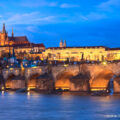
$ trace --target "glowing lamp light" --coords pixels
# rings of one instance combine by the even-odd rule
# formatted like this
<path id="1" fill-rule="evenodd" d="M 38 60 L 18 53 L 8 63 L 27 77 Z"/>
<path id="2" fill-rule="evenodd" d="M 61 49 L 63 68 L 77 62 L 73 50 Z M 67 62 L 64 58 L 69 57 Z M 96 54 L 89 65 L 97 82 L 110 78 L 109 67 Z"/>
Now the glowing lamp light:
<path id="1" fill-rule="evenodd" d="M 101 63 L 104 65 L 107 65 L 107 62 L 105 61 Z"/>
<path id="2" fill-rule="evenodd" d="M 68 64 L 64 64 L 64 67 L 68 67 Z"/>
<path id="3" fill-rule="evenodd" d="M 27 91 L 30 91 L 30 88 L 28 86 Z"/>
<path id="4" fill-rule="evenodd" d="M 2 91 L 4 91 L 4 87 L 2 86 L 1 90 L 2 88 Z"/>
<path id="5" fill-rule="evenodd" d="M 100 89 L 91 89 L 91 91 L 105 91 L 107 89 L 103 88 L 105 89 L 100 88 L 102 89 L 98 88 Z"/>
<path id="6" fill-rule="evenodd" d="M 61 87 L 63 88 L 56 87 L 56 90 L 60 90 L 58 89 L 65 90 L 69 90 L 71 88 L 65 87 Z"/>
<path id="7" fill-rule="evenodd" d="M 13 68 L 10 68 L 10 70 L 13 70 Z"/>

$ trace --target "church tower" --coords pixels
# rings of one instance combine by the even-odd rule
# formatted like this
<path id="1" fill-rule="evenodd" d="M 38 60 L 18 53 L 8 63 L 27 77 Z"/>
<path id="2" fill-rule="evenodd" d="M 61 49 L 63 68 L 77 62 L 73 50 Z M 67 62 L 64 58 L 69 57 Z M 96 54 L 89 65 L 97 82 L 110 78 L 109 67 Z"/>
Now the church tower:
<path id="1" fill-rule="evenodd" d="M 66 47 L 66 40 L 64 40 L 63 48 L 64 47 Z"/>
<path id="2" fill-rule="evenodd" d="M 63 41 L 61 39 L 60 43 L 60 47 L 63 47 Z"/>

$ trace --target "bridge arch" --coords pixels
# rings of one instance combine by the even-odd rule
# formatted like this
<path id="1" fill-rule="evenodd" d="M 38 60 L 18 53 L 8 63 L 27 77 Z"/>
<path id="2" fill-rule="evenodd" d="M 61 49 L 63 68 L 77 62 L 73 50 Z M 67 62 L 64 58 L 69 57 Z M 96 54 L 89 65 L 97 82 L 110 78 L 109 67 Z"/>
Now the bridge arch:
<path id="1" fill-rule="evenodd" d="M 70 65 L 70 66 L 63 68 L 65 69 L 61 68 L 60 70 L 62 71 L 57 70 L 59 71 L 57 75 L 56 73 L 55 82 L 55 88 L 58 89 L 66 90 L 75 91 L 75 90 L 77 91 L 80 87 L 79 88 L 75 88 L 75 84 L 77 83 L 73 82 L 74 80 L 71 79 L 79 79 L 80 82 L 82 76 L 83 77 L 87 72 L 87 76 L 89 72 L 87 66 L 88 65 Z M 79 76 L 81 78 L 74 78 L 74 77 L 78 76 L 77 77 Z M 78 82 L 79 86 L 80 86 L 80 85 Z M 86 79 L 85 76 L 84 78 Z"/>
<path id="2" fill-rule="evenodd" d="M 5 81 L 5 87 L 6 89 L 10 89 L 12 86 L 12 80 L 16 75 L 12 73 L 8 75 Z"/>
<path id="3" fill-rule="evenodd" d="M 27 82 L 27 89 L 30 90 L 35 89 L 41 91 L 47 90 L 48 92 L 54 89 L 54 83 L 53 78 L 51 73 L 47 73 L 47 72 L 43 74 L 41 74 L 37 73 L 32 75 Z"/>
<path id="4" fill-rule="evenodd" d="M 90 83 L 90 87 L 91 91 L 107 91 L 108 89 L 108 85 L 110 81 L 110 80 L 114 75 L 114 74 L 111 70 L 105 69 L 102 70 L 94 76 L 91 78 Z"/>
<path id="5" fill-rule="evenodd" d="M 21 89 L 25 88 L 26 87 L 25 78 L 24 76 L 19 76 L 21 75 L 16 76 L 16 75 L 12 73 L 10 74 L 9 75 L 5 81 L 5 88 L 8 89 L 14 90 Z"/>
<path id="6" fill-rule="evenodd" d="M 37 77 L 41 76 L 40 75 L 39 73 L 36 73 L 32 74 L 30 77 L 29 75 L 29 79 L 27 81 L 27 85 L 28 89 L 36 89 L 37 87 Z"/>
<path id="7" fill-rule="evenodd" d="M 74 76 L 74 73 L 71 71 L 67 72 L 69 71 L 64 71 L 60 73 L 56 76 L 55 87 L 56 89 L 69 90 L 71 85 L 71 83 L 70 78 Z"/>

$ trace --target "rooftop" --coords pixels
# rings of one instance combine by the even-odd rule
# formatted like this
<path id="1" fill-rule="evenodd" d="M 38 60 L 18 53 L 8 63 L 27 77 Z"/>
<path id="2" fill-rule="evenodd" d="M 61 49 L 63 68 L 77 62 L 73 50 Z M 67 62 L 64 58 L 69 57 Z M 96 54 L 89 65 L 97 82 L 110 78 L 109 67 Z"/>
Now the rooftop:
<path id="1" fill-rule="evenodd" d="M 29 42 L 26 36 L 19 36 L 15 37 L 8 37 L 8 38 L 11 42 L 12 40 L 18 42 Z"/>

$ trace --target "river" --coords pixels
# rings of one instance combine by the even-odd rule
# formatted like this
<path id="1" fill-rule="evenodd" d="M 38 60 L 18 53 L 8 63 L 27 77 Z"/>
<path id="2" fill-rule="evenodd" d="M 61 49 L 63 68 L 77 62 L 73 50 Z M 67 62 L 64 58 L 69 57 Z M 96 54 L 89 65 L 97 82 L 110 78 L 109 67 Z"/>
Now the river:
<path id="1" fill-rule="evenodd" d="M 8 92 L 4 93 L 2 92 L 0 96 L 0 120 L 119 120 L 120 118 L 120 97 L 116 96 L 90 96 L 81 96 L 63 95 L 46 95 L 34 93 L 35 94 L 25 93 L 20 93 Z"/>

